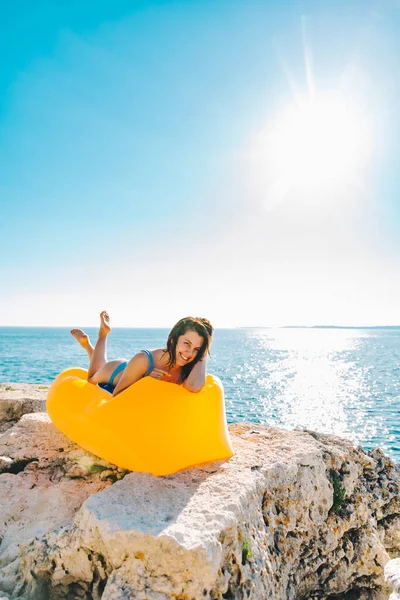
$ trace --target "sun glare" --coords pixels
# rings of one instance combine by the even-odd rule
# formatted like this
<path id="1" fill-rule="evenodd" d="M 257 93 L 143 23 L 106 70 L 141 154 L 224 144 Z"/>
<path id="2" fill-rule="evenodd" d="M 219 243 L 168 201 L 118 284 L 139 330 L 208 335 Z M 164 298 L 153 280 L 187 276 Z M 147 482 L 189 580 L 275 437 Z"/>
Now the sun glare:
<path id="1" fill-rule="evenodd" d="M 276 119 L 271 138 L 271 147 L 277 180 L 291 187 L 313 187 L 325 184 L 345 183 L 355 179 L 358 172 L 365 165 L 370 145 L 367 119 L 357 111 L 339 94 L 330 93 L 298 102 L 296 106 L 286 108 Z"/>

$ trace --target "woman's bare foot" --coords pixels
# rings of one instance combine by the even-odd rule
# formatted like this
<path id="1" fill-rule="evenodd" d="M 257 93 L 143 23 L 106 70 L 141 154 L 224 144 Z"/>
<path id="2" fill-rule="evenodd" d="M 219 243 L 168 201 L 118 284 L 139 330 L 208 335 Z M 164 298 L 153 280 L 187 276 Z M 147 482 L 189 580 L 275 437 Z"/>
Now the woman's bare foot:
<path id="1" fill-rule="evenodd" d="M 75 328 L 70 331 L 71 334 L 74 338 L 87 352 L 89 356 L 90 357 L 93 352 L 93 347 L 91 344 L 89 337 L 83 330 L 76 328 Z"/>
<path id="2" fill-rule="evenodd" d="M 100 314 L 100 319 L 99 336 L 106 336 L 110 333 L 111 329 L 110 322 L 110 318 L 107 312 L 103 310 Z"/>

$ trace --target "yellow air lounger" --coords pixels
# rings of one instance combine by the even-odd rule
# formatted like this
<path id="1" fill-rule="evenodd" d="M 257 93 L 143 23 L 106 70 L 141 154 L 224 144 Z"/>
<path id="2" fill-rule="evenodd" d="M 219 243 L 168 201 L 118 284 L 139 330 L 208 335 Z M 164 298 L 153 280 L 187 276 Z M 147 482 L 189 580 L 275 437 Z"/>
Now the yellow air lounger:
<path id="1" fill-rule="evenodd" d="M 233 453 L 227 428 L 222 384 L 218 379 L 208 375 L 204 389 L 197 393 L 189 392 L 179 385 L 163 382 L 150 377 L 143 378 L 114 398 L 100 387 L 87 382 L 87 372 L 82 369 L 68 369 L 60 374 L 50 387 L 47 400 L 47 411 L 55 426 L 68 437 L 93 454 L 126 469 L 160 475 L 168 475 L 186 467 L 202 463 L 231 457 Z"/>

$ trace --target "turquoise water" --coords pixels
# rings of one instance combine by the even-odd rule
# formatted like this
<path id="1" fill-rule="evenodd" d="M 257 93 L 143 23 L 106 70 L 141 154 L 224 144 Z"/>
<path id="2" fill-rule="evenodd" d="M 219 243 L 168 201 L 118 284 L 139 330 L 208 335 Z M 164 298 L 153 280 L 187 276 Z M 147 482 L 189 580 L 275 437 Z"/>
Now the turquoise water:
<path id="1" fill-rule="evenodd" d="M 224 383 L 228 422 L 248 421 L 292 429 L 297 427 L 335 434 L 348 438 L 368 449 L 379 446 L 396 460 L 400 461 L 400 328 L 352 329 L 327 328 L 321 329 L 296 328 L 292 329 L 237 329 L 216 331 L 209 361 L 209 371 L 219 376 Z M 50 383 L 61 370 L 71 366 L 87 367 L 86 354 L 65 328 L 10 328 L 0 328 L 0 381 L 8 382 Z M 143 348 L 163 347 L 168 333 L 168 329 L 114 329 L 109 338 L 109 358 L 129 357 Z M 88 328 L 87 332 L 95 339 L 96 330 Z"/>

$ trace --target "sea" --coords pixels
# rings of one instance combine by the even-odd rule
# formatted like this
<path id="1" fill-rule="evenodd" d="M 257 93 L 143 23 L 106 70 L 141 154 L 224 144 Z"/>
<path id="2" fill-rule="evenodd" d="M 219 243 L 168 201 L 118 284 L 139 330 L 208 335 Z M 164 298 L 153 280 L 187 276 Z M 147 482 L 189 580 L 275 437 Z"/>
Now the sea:
<path id="1" fill-rule="evenodd" d="M 217 329 L 214 336 L 209 363 L 209 372 L 220 377 L 224 387 L 228 423 L 241 422 L 259 423 L 291 430 L 296 428 L 313 430 L 345 437 L 367 449 L 379 447 L 396 461 L 400 461 L 400 327 L 354 328 L 322 327 L 308 328 L 253 328 Z M 67 328 L 0 327 L 0 382 L 50 384 L 59 372 L 72 366 L 87 368 L 88 361 L 86 353 L 72 337 Z M 144 329 L 114 328 L 108 339 L 108 358 L 129 358 L 142 349 L 164 348 L 168 329 Z M 97 331 L 88 327 L 87 332 L 95 342 Z"/>

